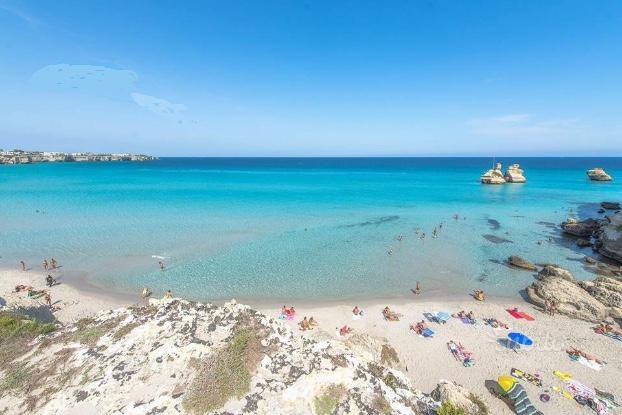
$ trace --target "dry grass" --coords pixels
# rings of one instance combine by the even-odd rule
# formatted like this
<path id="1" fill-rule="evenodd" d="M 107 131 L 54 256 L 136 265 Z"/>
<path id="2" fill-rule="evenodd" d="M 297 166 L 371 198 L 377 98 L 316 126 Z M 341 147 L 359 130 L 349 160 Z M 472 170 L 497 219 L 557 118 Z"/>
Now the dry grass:
<path id="1" fill-rule="evenodd" d="M 226 346 L 213 354 L 204 361 L 186 395 L 183 402 L 183 406 L 189 413 L 201 414 L 213 411 L 223 407 L 229 399 L 242 397 L 249 391 L 251 378 L 257 367 L 261 358 L 261 339 L 257 329 L 251 325 L 240 325 L 235 331 L 233 336 Z"/>
<path id="2" fill-rule="evenodd" d="M 387 344 L 384 344 L 381 349 L 381 353 L 380 360 L 381 364 L 391 367 L 400 363 L 399 357 L 398 357 L 397 352 L 393 347 Z"/>
<path id="3" fill-rule="evenodd" d="M 133 329 L 141 325 L 141 323 L 139 322 L 132 322 L 122 326 L 114 333 L 113 338 L 115 341 L 121 339 L 131 332 Z"/>
<path id="4" fill-rule="evenodd" d="M 316 415 L 331 415 L 335 410 L 342 398 L 346 395 L 347 391 L 344 385 L 340 384 L 334 384 L 328 386 L 323 392 L 323 393 L 315 397 L 314 398 L 314 407 Z"/>
<path id="5" fill-rule="evenodd" d="M 372 401 L 371 405 L 372 409 L 373 409 L 380 414 L 385 415 L 390 415 L 392 409 L 390 405 L 383 395 L 377 394 Z"/>
<path id="6" fill-rule="evenodd" d="M 77 330 L 70 335 L 69 340 L 71 341 L 75 341 L 86 345 L 90 347 L 95 347 L 97 344 L 100 338 L 107 334 L 116 328 L 124 317 L 117 317 L 98 324 L 94 319 L 90 318 L 79 320 L 76 324 Z"/>

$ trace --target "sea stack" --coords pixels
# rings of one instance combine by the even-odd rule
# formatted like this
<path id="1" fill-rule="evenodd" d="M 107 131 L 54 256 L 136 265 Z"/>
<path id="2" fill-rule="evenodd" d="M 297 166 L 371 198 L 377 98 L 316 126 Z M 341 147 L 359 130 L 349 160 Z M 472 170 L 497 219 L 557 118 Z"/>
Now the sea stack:
<path id="1" fill-rule="evenodd" d="M 603 168 L 597 167 L 598 168 L 594 168 L 590 169 L 586 172 L 591 181 L 611 181 L 612 177 L 608 174 L 607 174 Z"/>
<path id="2" fill-rule="evenodd" d="M 519 164 L 511 164 L 507 169 L 504 177 L 506 182 L 513 183 L 523 183 L 527 181 L 523 174 L 525 172 L 520 168 Z"/>
<path id="3" fill-rule="evenodd" d="M 480 176 L 481 183 L 486 184 L 503 184 L 507 182 L 502 172 L 502 167 L 501 163 L 496 163 L 492 169 L 490 169 Z"/>

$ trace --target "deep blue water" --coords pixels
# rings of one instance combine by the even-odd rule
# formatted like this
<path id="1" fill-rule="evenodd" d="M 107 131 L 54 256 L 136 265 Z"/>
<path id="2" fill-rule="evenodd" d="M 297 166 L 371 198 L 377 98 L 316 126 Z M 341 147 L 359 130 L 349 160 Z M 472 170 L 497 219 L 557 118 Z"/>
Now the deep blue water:
<path id="1" fill-rule="evenodd" d="M 170 288 L 179 294 L 200 299 L 221 298 L 335 298 L 405 295 L 418 279 L 427 290 L 442 294 L 464 293 L 478 285 L 500 295 L 514 295 L 533 280 L 529 273 L 512 270 L 501 263 L 509 254 L 519 254 L 535 262 L 556 262 L 573 270 L 581 278 L 592 277 L 577 260 L 591 251 L 578 249 L 560 237 L 555 225 L 569 216 L 595 215 L 597 201 L 622 199 L 622 158 L 499 158 L 505 164 L 518 162 L 525 169 L 528 183 L 497 186 L 480 185 L 477 177 L 493 163 L 487 158 L 166 158 L 145 163 L 77 163 L 0 166 L 0 266 L 14 267 L 21 258 L 38 267 L 44 257 L 53 256 L 63 263 L 63 278 L 84 280 L 115 290 L 134 293 L 145 284 L 157 292 Z M 589 182 L 584 171 L 602 165 L 615 179 L 610 183 Z M 164 257 L 168 270 L 160 272 L 154 255 Z M 438 239 L 431 238 L 432 230 L 443 222 Z"/>

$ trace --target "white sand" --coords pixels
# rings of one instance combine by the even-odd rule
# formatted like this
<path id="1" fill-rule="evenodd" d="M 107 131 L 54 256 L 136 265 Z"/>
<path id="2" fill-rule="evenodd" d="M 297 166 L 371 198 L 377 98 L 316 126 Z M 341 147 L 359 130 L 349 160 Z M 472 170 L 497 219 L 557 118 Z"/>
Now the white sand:
<path id="1" fill-rule="evenodd" d="M 336 334 L 335 328 L 347 324 L 357 332 L 362 332 L 384 338 L 397 350 L 401 360 L 405 363 L 414 386 L 429 393 L 441 379 L 455 381 L 483 398 L 494 414 L 513 414 L 504 403 L 490 394 L 485 384 L 486 380 L 496 380 L 499 375 L 509 375 L 511 368 L 518 368 L 526 372 L 543 374 L 544 387 L 540 388 L 526 382 L 522 382 L 535 405 L 546 414 L 594 414 L 593 410 L 566 399 L 552 391 L 553 386 L 563 387 L 563 382 L 551 374 L 555 369 L 565 372 L 586 385 L 610 392 L 622 398 L 622 387 L 619 380 L 622 374 L 622 343 L 594 333 L 591 328 L 593 324 L 570 319 L 563 316 L 549 317 L 521 300 L 489 300 L 481 304 L 466 295 L 464 301 L 449 300 L 445 301 L 427 300 L 397 304 L 370 304 L 358 306 L 364 309 L 364 317 L 358 320 L 353 319 L 351 311 L 355 304 L 345 306 L 305 307 L 297 308 L 296 320 L 285 322 L 296 330 L 296 323 L 305 316 L 313 316 L 320 324 L 319 329 L 338 339 L 344 339 Z M 435 332 L 434 338 L 422 338 L 409 329 L 410 323 L 424 320 L 422 313 L 428 311 L 446 311 L 451 314 L 461 310 L 473 310 L 478 319 L 494 317 L 508 324 L 511 330 L 494 330 L 480 321 L 475 325 L 466 325 L 453 317 L 446 325 L 427 323 Z M 575 347 L 609 362 L 600 372 L 570 360 L 565 350 L 570 347 Z M 526 334 L 535 341 L 535 346 L 530 350 L 511 351 L 497 342 L 506 337 L 509 331 L 519 331 Z M 445 344 L 450 340 L 460 341 L 473 354 L 476 361 L 474 367 L 464 367 L 452 357 Z M 530 314 L 537 319 L 531 322 L 513 319 L 504 309 L 516 306 Z M 387 322 L 382 318 L 381 311 L 387 305 L 404 317 L 398 322 Z M 545 388 L 551 391 L 551 401 L 545 404 L 537 399 Z M 260 309 L 270 316 L 278 315 L 280 308 Z M 310 337 L 317 336 L 316 330 L 301 332 Z"/>
<path id="2" fill-rule="evenodd" d="M 101 310 L 110 309 L 131 305 L 132 301 L 117 298 L 99 293 L 92 293 L 80 290 L 65 283 L 59 278 L 60 284 L 47 288 L 45 281 L 47 274 L 40 270 L 31 270 L 24 272 L 17 270 L 0 270 L 0 305 L 4 302 L 8 304 L 27 308 L 45 306 L 44 298 L 29 298 L 25 292 L 14 293 L 14 287 L 19 284 L 32 286 L 36 290 L 48 290 L 53 306 L 59 310 L 54 312 L 54 316 L 62 323 L 69 323 L 94 314 Z M 49 272 L 53 277 L 58 278 L 58 272 Z M 136 303 L 140 298 L 137 294 Z"/>
<path id="3" fill-rule="evenodd" d="M 293 329 L 297 329 L 296 323 L 304 316 L 312 316 L 321 324 L 314 331 L 300 332 L 309 337 L 330 336 L 341 341 L 345 339 L 335 334 L 335 328 L 347 324 L 355 330 L 386 339 L 397 351 L 415 387 L 429 393 L 441 379 L 455 381 L 483 398 L 495 415 L 513 413 L 505 404 L 488 392 L 486 381 L 493 381 L 500 375 L 509 374 L 511 368 L 515 367 L 530 373 L 540 373 L 544 380 L 544 387 L 540 388 L 522 381 L 533 403 L 546 414 L 594 414 L 593 410 L 566 399 L 552 391 L 553 386 L 563 387 L 563 383 L 552 374 L 553 369 L 572 374 L 574 378 L 587 385 L 601 389 L 622 397 L 622 387 L 619 380 L 622 375 L 622 343 L 594 333 L 591 329 L 592 324 L 560 316 L 549 317 L 521 300 L 493 299 L 481 304 L 467 296 L 462 300 L 448 300 L 417 298 L 412 301 L 394 301 L 390 303 L 375 304 L 371 302 L 358 304 L 365 312 L 361 319 L 353 319 L 351 311 L 355 304 L 337 305 L 299 306 L 295 321 L 286 321 Z M 54 305 L 61 309 L 53 314 L 62 322 L 71 322 L 102 310 L 130 305 L 132 301 L 79 290 L 69 285 L 62 283 L 49 289 Z M 43 270 L 25 272 L 4 269 L 0 274 L 0 299 L 9 305 L 36 306 L 44 304 L 42 299 L 32 300 L 23 293 L 12 293 L 16 284 L 29 284 L 38 289 L 46 289 Z M 445 311 L 451 314 L 461 310 L 473 310 L 480 321 L 475 325 L 466 325 L 454 318 L 444 325 L 427 323 L 436 333 L 432 339 L 423 338 L 409 330 L 410 323 L 423 320 L 423 311 Z M 507 330 L 494 330 L 484 325 L 482 318 L 494 317 L 510 325 L 511 330 L 524 332 L 536 342 L 531 350 L 512 351 L 499 344 L 498 340 L 507 336 Z M 565 351 L 568 347 L 575 347 L 609 362 L 600 372 L 570 360 Z M 473 354 L 476 361 L 474 367 L 467 368 L 453 358 L 445 344 L 450 340 L 460 341 Z M 516 306 L 537 318 L 532 322 L 513 319 L 504 309 Z M 403 316 L 399 322 L 385 322 L 380 311 L 387 305 Z M 280 309 L 273 306 L 254 306 L 269 316 L 277 316 Z M 551 402 L 544 404 L 537 399 L 543 389 L 550 389 Z M 137 293 L 135 302 L 141 302 Z"/>

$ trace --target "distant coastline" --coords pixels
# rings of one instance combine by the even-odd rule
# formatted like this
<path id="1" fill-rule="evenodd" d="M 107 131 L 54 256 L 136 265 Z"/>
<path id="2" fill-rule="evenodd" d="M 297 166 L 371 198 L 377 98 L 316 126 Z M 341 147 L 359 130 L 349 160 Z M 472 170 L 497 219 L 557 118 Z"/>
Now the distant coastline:
<path id="1" fill-rule="evenodd" d="M 126 161 L 145 161 L 158 159 L 156 157 L 142 154 L 120 153 L 103 153 L 81 152 L 74 152 L 70 153 L 64 152 L 38 151 L 29 151 L 16 149 L 8 151 L 0 150 L 0 164 L 26 164 L 56 162 L 103 162 Z"/>

